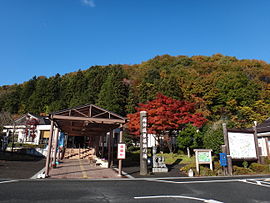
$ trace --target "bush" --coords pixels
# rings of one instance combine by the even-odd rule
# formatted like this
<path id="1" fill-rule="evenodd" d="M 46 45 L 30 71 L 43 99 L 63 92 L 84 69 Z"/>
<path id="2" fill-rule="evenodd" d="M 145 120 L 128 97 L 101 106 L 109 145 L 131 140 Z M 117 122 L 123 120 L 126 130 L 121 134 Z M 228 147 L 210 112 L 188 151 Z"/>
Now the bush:
<path id="1" fill-rule="evenodd" d="M 246 161 L 245 160 L 242 164 L 244 168 L 248 168 L 248 162 Z"/>
<path id="2" fill-rule="evenodd" d="M 188 173 L 189 169 L 192 169 L 195 173 L 196 171 L 196 163 L 191 163 L 184 166 L 185 167 L 180 168 L 180 172 L 181 171 Z"/>
<path id="3" fill-rule="evenodd" d="M 223 169 L 219 162 L 214 162 L 214 170 L 217 176 L 218 175 L 223 175 Z"/>
<path id="4" fill-rule="evenodd" d="M 209 168 L 204 166 L 200 166 L 200 175 L 203 176 L 215 176 L 216 175 L 215 171 L 213 171 Z"/>
<path id="5" fill-rule="evenodd" d="M 205 135 L 203 139 L 204 147 L 208 149 L 212 149 L 215 154 L 217 154 L 221 152 L 221 145 L 225 143 L 224 142 L 223 133 L 221 128 L 215 129 L 209 128 L 205 133 Z"/>
<path id="6" fill-rule="evenodd" d="M 141 149 L 139 148 L 141 147 L 134 146 L 132 145 L 128 147 L 127 151 L 129 152 L 133 152 Z"/>
<path id="7" fill-rule="evenodd" d="M 45 148 L 46 145 L 45 144 L 41 144 L 37 145 L 24 143 L 15 143 L 14 142 L 13 147 L 19 147 L 24 149 L 37 148 Z M 12 143 L 10 143 L 9 142 L 8 147 L 12 147 Z"/>
<path id="8" fill-rule="evenodd" d="M 269 164 L 270 166 L 270 160 L 267 156 L 266 158 L 265 156 L 264 161 L 265 164 Z"/>
<path id="9" fill-rule="evenodd" d="M 269 166 L 268 165 L 264 165 L 257 163 L 252 163 L 249 168 L 253 171 L 256 172 L 260 173 L 265 172 L 269 172 Z"/>
<path id="10" fill-rule="evenodd" d="M 253 171 L 251 169 L 237 166 L 233 166 L 233 174 L 236 175 L 242 175 L 249 174 L 253 174 Z"/>

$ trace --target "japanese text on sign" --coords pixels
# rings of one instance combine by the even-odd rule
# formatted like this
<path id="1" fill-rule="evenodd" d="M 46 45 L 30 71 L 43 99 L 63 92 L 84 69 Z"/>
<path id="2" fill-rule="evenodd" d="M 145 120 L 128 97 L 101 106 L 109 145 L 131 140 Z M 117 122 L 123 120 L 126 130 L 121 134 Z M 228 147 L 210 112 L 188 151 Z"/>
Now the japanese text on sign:
<path id="1" fill-rule="evenodd" d="M 125 150 L 126 150 L 125 144 L 118 144 L 117 158 L 120 159 L 125 159 L 126 158 L 126 154 Z"/>

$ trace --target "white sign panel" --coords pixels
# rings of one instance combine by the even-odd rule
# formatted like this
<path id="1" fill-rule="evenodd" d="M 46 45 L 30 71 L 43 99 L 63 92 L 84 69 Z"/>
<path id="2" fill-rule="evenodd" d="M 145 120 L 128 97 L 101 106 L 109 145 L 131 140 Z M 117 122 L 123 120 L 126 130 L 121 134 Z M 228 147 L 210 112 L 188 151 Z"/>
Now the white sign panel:
<path id="1" fill-rule="evenodd" d="M 142 117 L 142 151 L 143 151 L 142 155 L 143 159 L 147 159 L 147 146 L 148 148 L 147 139 L 147 117 Z"/>
<path id="2" fill-rule="evenodd" d="M 257 158 L 256 151 L 254 136 L 253 134 L 249 133 L 240 133 L 228 132 L 229 148 L 232 159 L 255 159 Z"/>
<path id="3" fill-rule="evenodd" d="M 126 154 L 125 149 L 126 149 L 125 144 L 118 144 L 117 158 L 120 159 L 125 159 L 126 158 Z"/>

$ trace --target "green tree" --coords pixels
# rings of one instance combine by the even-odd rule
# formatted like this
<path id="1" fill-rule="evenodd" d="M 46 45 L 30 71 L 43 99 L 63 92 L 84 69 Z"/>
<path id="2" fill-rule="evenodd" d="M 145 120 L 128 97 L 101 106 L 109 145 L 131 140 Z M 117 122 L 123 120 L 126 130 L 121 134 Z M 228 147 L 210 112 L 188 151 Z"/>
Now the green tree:
<path id="1" fill-rule="evenodd" d="M 201 132 L 194 126 L 190 124 L 188 124 L 186 128 L 185 128 L 181 131 L 180 131 L 178 136 L 177 137 L 177 144 L 180 149 L 187 149 L 188 147 L 192 149 L 199 148 L 201 148 L 203 145 L 203 136 Z"/>
<path id="2" fill-rule="evenodd" d="M 127 103 L 128 86 L 125 84 L 123 80 L 125 76 L 123 71 L 120 67 L 116 67 L 112 69 L 108 75 L 107 78 L 102 86 L 101 90 L 98 96 L 98 98 L 97 105 L 98 105 L 106 109 L 119 114 L 121 115 L 125 115 L 126 114 L 125 107 Z"/>
<path id="3" fill-rule="evenodd" d="M 181 99 L 183 98 L 183 94 L 179 84 L 179 82 L 175 76 L 171 74 L 172 75 L 167 75 L 164 77 L 162 77 L 161 81 L 156 84 L 158 91 L 163 94 L 169 97 L 171 97 L 175 99 Z"/>
<path id="4" fill-rule="evenodd" d="M 203 140 L 204 147 L 208 149 L 212 149 L 214 153 L 218 154 L 219 153 L 221 152 L 221 145 L 225 144 L 224 143 L 223 132 L 220 123 L 218 126 L 214 124 L 215 125 L 210 126 L 206 126 L 209 128 L 205 131 L 204 135 Z"/>
<path id="5" fill-rule="evenodd" d="M 90 103 L 94 104 L 97 103 L 98 98 L 98 94 L 100 93 L 102 86 L 104 83 L 106 79 L 110 68 L 99 66 L 95 66 L 90 68 L 86 71 L 85 77 L 87 81 L 87 88 L 82 98 L 82 99 L 84 102 L 85 103 Z"/>

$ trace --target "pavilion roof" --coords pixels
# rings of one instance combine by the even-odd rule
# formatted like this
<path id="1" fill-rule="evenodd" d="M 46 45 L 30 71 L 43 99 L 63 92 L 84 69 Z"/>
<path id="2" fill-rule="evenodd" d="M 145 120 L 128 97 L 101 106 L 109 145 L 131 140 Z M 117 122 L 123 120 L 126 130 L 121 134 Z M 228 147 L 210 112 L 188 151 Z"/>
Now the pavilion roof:
<path id="1" fill-rule="evenodd" d="M 49 115 L 50 119 L 54 120 L 59 128 L 70 136 L 96 136 L 101 135 L 114 129 L 119 127 L 122 124 L 126 123 L 127 119 L 117 114 L 92 104 L 85 105 L 79 106 L 73 108 L 61 110 L 61 111 L 54 112 Z"/>

